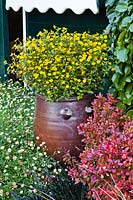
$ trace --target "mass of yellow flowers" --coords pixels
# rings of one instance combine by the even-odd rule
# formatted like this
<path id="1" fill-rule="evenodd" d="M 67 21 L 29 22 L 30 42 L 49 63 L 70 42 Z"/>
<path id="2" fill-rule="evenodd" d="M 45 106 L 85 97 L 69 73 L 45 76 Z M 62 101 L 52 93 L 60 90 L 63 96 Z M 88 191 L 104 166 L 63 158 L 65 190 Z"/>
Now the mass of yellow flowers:
<path id="1" fill-rule="evenodd" d="M 76 96 L 79 100 L 86 94 L 95 92 L 98 88 L 99 83 L 103 82 L 103 79 L 108 73 L 111 67 L 111 63 L 108 58 L 109 47 L 107 43 L 108 39 L 107 35 L 103 32 L 102 34 L 97 33 L 95 34 L 91 34 L 87 32 L 79 33 L 75 32 L 71 34 L 65 27 L 61 28 L 54 26 L 52 30 L 49 31 L 44 29 L 44 30 L 39 32 L 35 38 L 29 36 L 24 44 L 16 39 L 11 56 L 11 63 L 9 64 L 8 71 L 10 73 L 15 73 L 17 77 L 22 79 L 29 86 L 35 89 L 37 93 L 39 93 L 45 96 L 47 100 L 52 101 L 56 101 L 63 98 L 68 98 L 72 96 Z"/>

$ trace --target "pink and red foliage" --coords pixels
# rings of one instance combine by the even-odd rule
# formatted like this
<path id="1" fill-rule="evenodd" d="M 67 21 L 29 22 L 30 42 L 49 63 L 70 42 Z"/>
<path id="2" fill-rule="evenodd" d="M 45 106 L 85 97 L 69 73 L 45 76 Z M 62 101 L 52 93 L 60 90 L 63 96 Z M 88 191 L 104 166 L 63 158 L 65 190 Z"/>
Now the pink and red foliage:
<path id="1" fill-rule="evenodd" d="M 78 128 L 79 134 L 83 135 L 83 141 L 85 146 L 83 151 L 79 155 L 80 160 L 73 160 L 74 164 L 73 166 L 71 165 L 68 166 L 69 171 L 69 175 L 75 180 L 75 183 L 81 182 L 89 187 L 90 193 L 88 193 L 88 197 L 92 197 L 97 200 L 100 199 L 105 199 L 110 200 L 111 195 L 115 200 L 120 199 L 118 196 L 118 191 L 113 189 L 117 188 L 121 191 L 127 200 L 133 199 L 133 122 L 128 117 L 124 115 L 123 111 L 119 108 L 115 106 L 116 101 L 111 94 L 107 94 L 107 97 L 105 97 L 101 94 L 99 94 L 92 104 L 93 110 L 93 117 L 89 117 L 86 123 L 81 124 Z"/>

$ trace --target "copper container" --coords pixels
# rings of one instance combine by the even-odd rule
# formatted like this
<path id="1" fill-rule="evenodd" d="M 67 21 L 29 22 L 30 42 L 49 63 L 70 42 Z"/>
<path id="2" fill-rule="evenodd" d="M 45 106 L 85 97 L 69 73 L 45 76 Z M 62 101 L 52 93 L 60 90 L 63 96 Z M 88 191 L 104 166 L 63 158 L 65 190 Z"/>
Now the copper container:
<path id="1" fill-rule="evenodd" d="M 47 147 L 47 151 L 48 155 L 53 156 L 57 161 L 58 159 L 61 163 L 62 161 L 62 157 L 69 149 L 71 154 L 71 155 L 78 156 L 80 152 L 81 151 L 78 150 L 82 148 L 81 137 L 78 133 L 77 131 L 77 127 L 80 123 L 85 122 L 87 118 L 91 113 L 91 102 L 93 98 L 92 94 L 91 96 L 86 95 L 83 99 L 79 100 L 75 98 L 71 98 L 63 100 L 56 102 L 47 102 L 44 97 L 40 95 L 36 95 L 36 106 L 34 122 L 34 132 L 35 138 L 39 138 L 37 141 L 38 144 L 43 144 L 43 142 L 45 142 Z M 54 153 L 57 151 L 61 151 L 60 152 L 59 154 Z"/>

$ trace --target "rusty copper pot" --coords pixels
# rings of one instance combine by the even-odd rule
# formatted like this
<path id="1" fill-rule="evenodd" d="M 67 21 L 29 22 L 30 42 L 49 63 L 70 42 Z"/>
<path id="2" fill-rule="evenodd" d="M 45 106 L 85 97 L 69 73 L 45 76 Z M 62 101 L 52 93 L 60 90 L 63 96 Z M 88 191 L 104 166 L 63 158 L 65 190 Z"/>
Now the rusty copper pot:
<path id="1" fill-rule="evenodd" d="M 67 99 L 61 100 L 57 102 L 47 102 L 43 96 L 38 94 L 36 96 L 36 106 L 34 122 L 34 133 L 37 142 L 40 146 L 44 142 L 46 143 L 47 151 L 48 155 L 53 156 L 57 161 L 58 159 L 61 163 L 62 162 L 62 158 L 65 153 L 69 150 L 71 154 L 77 157 L 80 153 L 79 149 L 83 148 L 82 147 L 81 138 L 77 131 L 77 127 L 80 123 L 85 122 L 88 116 L 91 115 L 91 102 L 93 98 L 93 95 L 86 95 L 83 99 L 79 100 L 78 101 L 75 97 Z M 54 153 L 57 151 L 61 151 L 60 152 L 59 154 Z"/>

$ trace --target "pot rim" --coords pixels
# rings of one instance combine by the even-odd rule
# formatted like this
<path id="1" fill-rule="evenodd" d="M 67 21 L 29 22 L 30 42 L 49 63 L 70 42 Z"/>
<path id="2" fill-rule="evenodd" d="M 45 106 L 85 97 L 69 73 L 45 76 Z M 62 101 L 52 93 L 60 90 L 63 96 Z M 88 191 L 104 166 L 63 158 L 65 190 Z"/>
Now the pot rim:
<path id="1" fill-rule="evenodd" d="M 68 102 L 78 101 L 82 101 L 84 99 L 88 99 L 89 98 L 93 99 L 94 98 L 94 94 L 88 94 L 84 95 L 85 96 L 81 99 L 79 100 L 75 97 L 77 96 L 68 97 L 70 98 L 61 99 L 57 101 L 49 102 L 50 103 L 55 103 L 62 102 L 66 102 L 70 101 Z M 44 101 L 48 102 L 45 97 L 45 96 L 42 95 L 37 93 L 36 96 L 38 98 L 42 99 Z"/>

